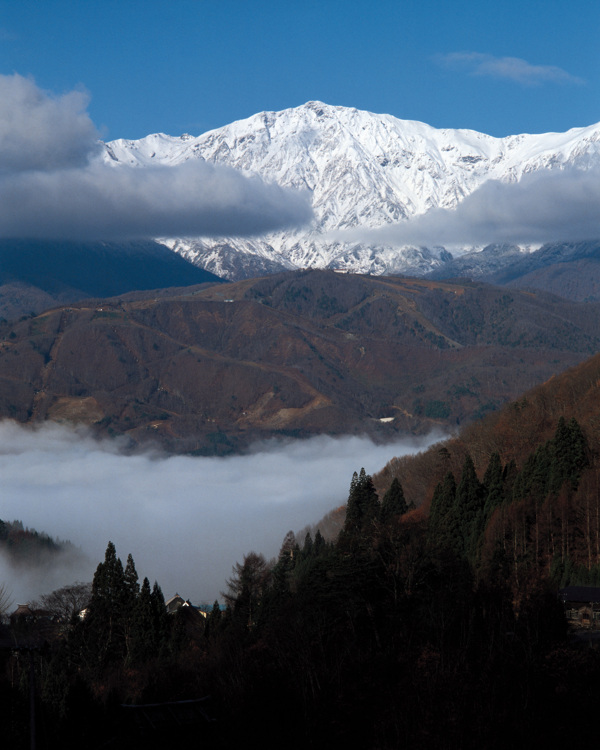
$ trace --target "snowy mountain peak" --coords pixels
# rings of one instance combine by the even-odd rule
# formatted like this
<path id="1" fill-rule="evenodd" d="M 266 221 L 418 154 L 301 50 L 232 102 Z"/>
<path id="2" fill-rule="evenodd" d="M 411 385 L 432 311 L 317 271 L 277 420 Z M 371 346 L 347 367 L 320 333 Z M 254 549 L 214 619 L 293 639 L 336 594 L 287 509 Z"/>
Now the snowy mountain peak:
<path id="1" fill-rule="evenodd" d="M 525 134 L 497 138 L 470 130 L 437 129 L 427 124 L 314 101 L 278 112 L 262 112 L 195 137 L 154 134 L 137 141 L 117 140 L 106 144 L 105 160 L 113 165 L 178 164 L 193 158 L 224 164 L 289 187 L 311 190 L 316 224 L 308 230 L 283 232 L 252 240 L 227 239 L 167 240 L 166 244 L 212 272 L 235 279 L 260 272 L 299 267 L 343 268 L 368 273 L 421 273 L 442 263 L 440 249 L 406 248 L 375 248 L 324 241 L 324 232 L 360 226 L 375 227 L 407 219 L 436 207 L 451 209 L 489 179 L 514 182 L 527 173 L 573 166 L 583 168 L 600 164 L 600 125 L 571 129 L 565 133 Z"/>

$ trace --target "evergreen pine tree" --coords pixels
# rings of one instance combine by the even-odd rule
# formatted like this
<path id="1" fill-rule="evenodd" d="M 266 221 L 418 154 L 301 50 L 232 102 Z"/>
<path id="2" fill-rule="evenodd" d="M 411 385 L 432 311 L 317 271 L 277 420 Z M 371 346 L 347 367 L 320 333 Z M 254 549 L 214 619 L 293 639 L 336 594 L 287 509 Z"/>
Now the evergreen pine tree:
<path id="1" fill-rule="evenodd" d="M 140 590 L 138 576 L 131 552 L 128 556 L 124 572 L 124 582 L 132 602 L 134 602 L 138 595 Z"/>
<path id="2" fill-rule="evenodd" d="M 130 655 L 133 663 L 140 663 L 155 655 L 158 646 L 153 626 L 154 618 L 154 612 L 149 581 L 146 576 L 141 586 L 132 618 Z"/>
<path id="3" fill-rule="evenodd" d="M 218 630 L 221 622 L 222 617 L 221 608 L 219 604 L 218 600 L 215 600 L 208 618 L 209 625 L 211 634 L 215 634 Z"/>
<path id="4" fill-rule="evenodd" d="M 582 470 L 589 465 L 589 461 L 588 457 L 589 451 L 587 440 L 579 424 L 574 417 L 568 422 L 568 427 L 571 443 L 570 456 L 572 469 L 570 478 L 573 489 L 577 489 Z"/>
<path id="5" fill-rule="evenodd" d="M 134 625 L 135 612 L 140 588 L 138 580 L 138 576 L 131 552 L 128 556 L 123 576 L 124 588 L 123 619 L 123 625 L 125 632 L 125 637 L 127 653 L 128 657 L 131 657 L 131 650 L 132 632 Z"/>
<path id="6" fill-rule="evenodd" d="M 312 556 L 314 549 L 314 545 L 312 537 L 309 531 L 305 536 L 304 543 L 301 552 L 301 559 L 304 560 Z"/>
<path id="7" fill-rule="evenodd" d="M 491 455 L 482 483 L 482 487 L 485 499 L 484 509 L 486 518 L 490 518 L 489 517 L 495 508 L 503 504 L 504 500 L 504 492 L 503 469 L 499 453 L 494 451 Z"/>
<path id="8" fill-rule="evenodd" d="M 155 580 L 151 594 L 151 599 L 153 615 L 152 626 L 155 634 L 158 653 L 166 644 L 168 639 L 169 629 L 169 616 L 167 612 L 163 592 L 159 585 Z"/>
<path id="9" fill-rule="evenodd" d="M 352 480 L 347 505 L 345 522 L 340 541 L 344 543 L 368 538 L 374 527 L 374 522 L 379 514 L 379 504 L 378 497 L 373 484 L 371 476 L 366 474 L 365 469 L 361 468 L 358 478 L 355 471 Z"/>
<path id="10" fill-rule="evenodd" d="M 317 529 L 314 540 L 313 551 L 315 556 L 319 556 L 328 546 L 319 529 Z"/>
<path id="11" fill-rule="evenodd" d="M 388 523 L 392 518 L 401 516 L 407 512 L 408 508 L 404 495 L 403 489 L 398 479 L 394 477 L 390 486 L 382 500 L 380 516 L 382 523 Z"/>
<path id="12" fill-rule="evenodd" d="M 129 602 L 129 594 L 125 581 L 123 567 L 121 561 L 117 556 L 114 544 L 109 542 L 106 549 L 104 562 L 99 564 L 94 575 L 88 616 L 85 621 L 85 627 L 89 635 L 88 641 L 92 654 L 92 659 L 100 669 L 110 661 L 123 658 L 126 652 L 126 629 L 127 619 L 130 613 Z"/>
<path id="13" fill-rule="evenodd" d="M 520 501 L 528 495 L 533 479 L 536 463 L 534 454 L 530 454 L 527 458 L 522 468 L 515 477 L 512 489 L 512 501 Z"/>
<path id="14" fill-rule="evenodd" d="M 233 569 L 233 575 L 227 582 L 228 591 L 223 594 L 227 603 L 232 611 L 232 621 L 250 628 L 256 624 L 263 597 L 271 580 L 271 572 L 263 555 L 251 552 L 245 556 L 242 564 L 236 563 Z"/>
<path id="15" fill-rule="evenodd" d="M 218 600 L 215 600 L 210 611 L 207 614 L 205 619 L 204 636 L 207 640 L 214 639 L 222 628 L 222 612 Z"/>
<path id="16" fill-rule="evenodd" d="M 588 463 L 588 448 L 587 441 L 577 421 L 572 417 L 568 424 L 562 416 L 558 424 L 557 429 L 550 446 L 552 457 L 552 463 L 550 479 L 550 488 L 554 493 L 558 493 L 565 480 L 569 482 L 571 489 L 575 490 L 578 485 L 581 472 Z"/>
<path id="17" fill-rule="evenodd" d="M 274 591 L 278 595 L 287 592 L 289 575 L 294 568 L 298 554 L 298 546 L 293 531 L 289 531 L 284 538 L 279 554 L 277 562 L 273 568 L 272 574 Z"/>
<path id="18" fill-rule="evenodd" d="M 456 528 L 454 532 L 457 540 L 457 547 L 470 561 L 474 562 L 481 529 L 484 505 L 482 487 L 477 477 L 471 455 L 466 454 L 460 481 L 457 487 L 454 508 L 454 513 L 456 521 Z"/>
<path id="19" fill-rule="evenodd" d="M 436 547 L 454 547 L 453 529 L 455 525 L 454 518 L 454 506 L 456 494 L 456 482 L 453 474 L 450 470 L 436 487 L 431 501 L 428 532 L 428 537 L 431 544 Z"/>

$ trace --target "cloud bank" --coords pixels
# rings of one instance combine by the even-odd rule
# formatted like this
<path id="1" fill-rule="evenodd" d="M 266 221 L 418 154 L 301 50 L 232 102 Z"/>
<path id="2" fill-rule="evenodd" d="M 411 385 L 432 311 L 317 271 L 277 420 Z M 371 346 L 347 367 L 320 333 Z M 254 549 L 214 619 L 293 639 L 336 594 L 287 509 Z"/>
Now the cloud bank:
<path id="1" fill-rule="evenodd" d="M 41 91 L 32 80 L 16 74 L 12 76 L 0 76 L 0 174 L 10 174 L 30 170 L 49 170 L 72 167 L 82 167 L 87 164 L 91 156 L 100 152 L 99 135 L 86 111 L 89 98 L 83 91 L 74 91 L 58 97 L 53 97 Z"/>
<path id="2" fill-rule="evenodd" d="M 49 423 L 34 431 L 5 420 L 0 424 L 0 473 L 2 477 L 1 519 L 21 519 L 25 525 L 80 545 L 90 559 L 89 564 L 71 570 L 46 571 L 47 578 L 21 577 L 0 562 L 0 579 L 20 602 L 77 580 L 90 580 L 97 565 L 103 559 L 107 542 L 112 539 L 123 562 L 131 551 L 140 577 L 158 581 L 167 597 L 177 592 L 195 602 L 214 600 L 224 588 L 233 565 L 251 550 L 275 557 L 287 530 L 298 531 L 346 501 L 352 473 L 364 466 L 369 474 L 380 470 L 391 457 L 423 449 L 432 439 L 376 446 L 367 439 L 353 437 L 338 439 L 324 437 L 284 444 L 274 442 L 257 447 L 251 455 L 222 458 L 202 458 L 179 456 L 121 455 L 118 441 L 95 441 L 83 432 Z"/>
<path id="3" fill-rule="evenodd" d="M 176 166 L 145 168 L 123 166 L 114 169 L 97 161 L 82 169 L 65 169 L 49 172 L 39 171 L 13 175 L 0 181 L 0 236 L 57 239 L 111 240 L 163 236 L 250 236 L 305 223 L 312 215 L 307 196 L 262 181 L 257 177 L 246 177 L 234 169 L 195 161 Z"/>
<path id="4" fill-rule="evenodd" d="M 335 233 L 337 241 L 369 243 L 373 245 L 390 246 L 416 245 L 429 246 L 443 245 L 448 246 L 483 245 L 496 243 L 541 244 L 548 242 L 587 240 L 600 238 L 600 169 L 543 171 L 527 174 L 518 183 L 504 183 L 491 179 L 468 196 L 453 210 L 437 208 L 409 220 L 373 229 L 361 228 Z"/>
<path id="5" fill-rule="evenodd" d="M 456 52 L 437 56 L 437 61 L 446 67 L 465 71 L 471 75 L 480 76 L 486 76 L 509 80 L 527 86 L 534 86 L 546 83 L 571 84 L 580 85 L 584 83 L 582 79 L 572 75 L 557 66 L 541 65 L 534 65 L 520 58 L 510 57 L 496 57 L 489 54 L 474 52 Z"/>
<path id="6" fill-rule="evenodd" d="M 0 237 L 11 238 L 21 237 L 54 239 L 107 240 L 167 236 L 252 236 L 307 223 L 313 218 L 309 195 L 264 182 L 258 177 L 247 177 L 233 168 L 196 161 L 170 167 L 138 168 L 123 165 L 116 167 L 101 162 L 98 134 L 85 109 L 88 99 L 83 92 L 71 92 L 57 98 L 40 90 L 33 81 L 16 75 L 0 77 Z"/>

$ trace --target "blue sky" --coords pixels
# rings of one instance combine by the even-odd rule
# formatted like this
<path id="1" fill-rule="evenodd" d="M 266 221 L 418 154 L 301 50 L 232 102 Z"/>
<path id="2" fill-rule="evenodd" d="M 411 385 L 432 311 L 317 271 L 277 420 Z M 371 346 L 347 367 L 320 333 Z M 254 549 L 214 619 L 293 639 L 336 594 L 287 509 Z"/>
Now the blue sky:
<path id="1" fill-rule="evenodd" d="M 285 3 L 280 0 L 189 0 L 52 1 L 7 0 L 0 11 L 0 73 L 32 76 L 40 88 L 59 94 L 83 87 L 91 96 L 88 112 L 105 139 L 138 138 L 153 132 L 198 134 L 259 112 L 296 106 L 313 99 L 427 122 L 437 127 L 465 127 L 500 136 L 517 133 L 559 131 L 600 121 L 600 54 L 598 47 L 600 4 L 595 0 L 569 4 L 563 0 L 491 1 L 381 0 L 377 3 L 326 0 Z"/>

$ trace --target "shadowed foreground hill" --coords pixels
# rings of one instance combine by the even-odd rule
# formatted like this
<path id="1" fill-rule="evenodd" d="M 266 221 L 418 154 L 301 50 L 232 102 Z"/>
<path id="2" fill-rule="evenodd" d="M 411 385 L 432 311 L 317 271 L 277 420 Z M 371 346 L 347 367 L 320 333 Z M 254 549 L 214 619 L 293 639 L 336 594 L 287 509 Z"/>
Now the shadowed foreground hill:
<path id="1" fill-rule="evenodd" d="M 201 289 L 194 287 L 74 304 L 5 327 L 0 345 L 0 415 L 26 422 L 48 419 L 87 422 L 113 434 L 128 434 L 135 442 L 151 439 L 177 450 L 222 453 L 243 447 L 252 440 L 277 435 L 347 434 L 365 433 L 387 439 L 403 431 L 423 432 L 434 427 L 450 427 L 485 413 L 600 349 L 600 305 L 571 303 L 544 293 L 511 292 L 482 284 L 433 282 L 413 279 L 363 277 L 310 270 Z"/>
<path id="2" fill-rule="evenodd" d="M 33 663 L 40 687 L 40 734 L 61 738 L 61 747 L 79 747 L 83 736 L 90 748 L 131 748 L 172 734 L 173 719 L 189 706 L 179 737 L 204 737 L 215 748 L 233 748 L 258 735 L 262 747 L 292 749 L 346 747 L 391 750 L 401 747 L 504 750 L 508 745 L 519 750 L 567 744 L 575 726 L 582 743 L 593 746 L 597 731 L 594 711 L 600 699 L 600 659 L 597 624 L 581 616 L 582 629 L 568 631 L 563 604 L 556 595 L 561 585 L 600 584 L 600 527 L 596 414 L 600 363 L 599 356 L 527 395 L 492 418 L 416 459 L 391 463 L 386 472 L 408 481 L 412 464 L 427 478 L 434 481 L 440 461 L 446 473 L 431 497 L 420 496 L 421 508 L 413 509 L 398 480 L 383 494 L 363 469 L 352 477 L 343 526 L 336 540 L 326 541 L 319 530 L 300 539 L 288 531 L 274 561 L 252 551 L 234 565 L 224 593 L 226 610 L 216 602 L 205 618 L 189 606 L 167 616 L 159 585 L 139 584 L 131 555 L 124 569 L 111 542 L 95 574 L 87 617 L 73 619 L 61 638 L 47 645 Z M 7 652 L 0 687 L 11 720 L 7 732 L 15 747 L 25 747 L 27 693 L 23 686 L 28 665 Z M 583 428 L 570 414 L 578 403 L 588 418 Z M 468 449 L 477 449 L 477 469 Z"/>
<path id="3" fill-rule="evenodd" d="M 163 245 L 150 241 L 108 242 L 82 242 L 0 239 L 0 316 L 10 320 L 31 312 L 37 313 L 54 306 L 92 297 L 108 297 L 135 290 L 143 290 L 221 282 L 219 278 L 189 262 Z"/>
<path id="4" fill-rule="evenodd" d="M 506 463 L 514 461 L 519 467 L 530 454 L 552 437 L 561 418 L 568 420 L 575 418 L 585 434 L 591 457 L 600 456 L 600 353 L 532 389 L 519 398 L 479 421 L 465 426 L 456 437 L 438 444 L 418 455 L 392 459 L 375 478 L 378 488 L 384 491 L 394 476 L 401 475 L 407 496 L 419 506 L 431 498 L 433 488 L 449 470 L 459 475 L 467 453 L 471 456 L 478 474 L 482 476 L 493 453 L 497 452 Z"/>
<path id="5" fill-rule="evenodd" d="M 511 585 L 515 597 L 524 595 L 524 582 L 548 578 L 556 585 L 600 585 L 600 354 L 554 378 L 482 421 L 465 427 L 456 438 L 444 442 L 415 457 L 392 459 L 375 479 L 381 495 L 395 478 L 401 482 L 407 498 L 418 506 L 417 516 L 428 519 L 430 530 L 435 528 L 452 549 L 468 540 L 471 561 L 483 575 L 498 575 Z"/>
<path id="6" fill-rule="evenodd" d="M 600 586 L 600 354 L 556 377 L 449 440 L 416 457 L 393 460 L 374 481 L 362 470 L 352 476 L 343 526 L 336 540 L 326 540 L 319 529 L 300 540 L 288 531 L 277 558 L 270 562 L 254 551 L 235 564 L 225 589 L 226 610 L 216 602 L 206 618 L 188 606 L 167 617 L 159 585 L 139 584 L 131 556 L 124 569 L 111 542 L 95 573 L 88 617 L 73 619 L 62 636 L 36 655 L 34 665 L 40 690 L 40 732 L 61 738 L 61 747 L 79 747 L 84 736 L 89 747 L 130 748 L 172 732 L 171 718 L 181 705 L 204 705 L 207 711 L 189 714 L 180 736 L 209 738 L 212 748 L 235 748 L 253 734 L 265 748 L 365 747 L 374 750 L 394 750 L 399 747 L 503 750 L 508 746 L 521 750 L 566 743 L 576 728 L 585 745 L 592 745 L 597 731 L 594 712 L 600 698 L 600 656 L 596 629 L 569 631 L 557 589 L 569 585 Z M 30 665 L 6 651 L 0 688 L 10 719 L 7 732 L 15 747 L 25 747 L 28 698 L 25 675 Z M 160 723 L 135 722 L 136 715 Z M 206 341 L 217 334 L 214 328 L 206 331 Z M 249 346 L 239 337 L 235 346 Z M 222 306 L 235 312 L 234 302 Z"/>

